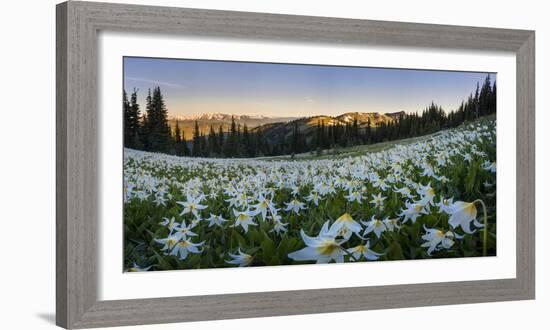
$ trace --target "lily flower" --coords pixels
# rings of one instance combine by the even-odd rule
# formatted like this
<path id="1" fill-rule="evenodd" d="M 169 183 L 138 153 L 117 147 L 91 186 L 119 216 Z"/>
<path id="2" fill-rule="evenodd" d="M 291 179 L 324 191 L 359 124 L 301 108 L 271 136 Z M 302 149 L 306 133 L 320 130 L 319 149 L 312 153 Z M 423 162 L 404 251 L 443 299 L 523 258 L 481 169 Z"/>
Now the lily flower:
<path id="1" fill-rule="evenodd" d="M 301 202 L 296 199 L 294 199 L 288 203 L 285 203 L 286 205 L 285 211 L 291 211 L 297 214 L 299 214 L 300 210 L 306 209 L 305 204 Z"/>
<path id="2" fill-rule="evenodd" d="M 185 260 L 187 257 L 189 253 L 193 253 L 197 254 L 202 252 L 203 251 L 198 248 L 201 246 L 205 243 L 204 241 L 199 243 L 193 243 L 189 240 L 185 239 L 182 239 L 182 240 L 178 242 L 174 248 L 172 250 L 170 254 L 171 255 L 179 257 L 180 260 Z"/>
<path id="3" fill-rule="evenodd" d="M 354 220 L 349 213 L 345 213 L 335 220 L 331 227 L 331 231 L 332 231 L 343 237 L 347 241 L 351 236 L 353 232 L 358 235 L 362 228 L 360 224 Z"/>
<path id="4" fill-rule="evenodd" d="M 267 199 L 262 195 L 258 198 L 258 203 L 254 205 L 250 205 L 255 208 L 255 211 L 262 215 L 262 219 L 265 220 L 267 215 L 268 210 L 272 213 L 273 213 L 275 209 L 275 207 L 272 201 Z"/>
<path id="5" fill-rule="evenodd" d="M 375 181 L 372 183 L 373 187 L 377 187 L 384 191 L 389 187 L 385 182 L 385 180 L 380 178 L 381 177 L 377 177 Z"/>
<path id="6" fill-rule="evenodd" d="M 476 227 L 484 227 L 476 220 L 477 214 L 477 210 L 475 204 L 461 201 L 457 201 L 450 206 L 449 210 L 450 214 L 449 223 L 453 228 L 460 226 L 465 233 L 471 234 L 475 231 L 470 230 L 472 221 Z"/>
<path id="7" fill-rule="evenodd" d="M 386 217 L 383 221 L 384 224 L 389 231 L 393 231 L 395 229 L 400 229 L 401 226 L 398 218 L 392 218 Z"/>
<path id="8" fill-rule="evenodd" d="M 309 195 L 305 198 L 308 202 L 313 202 L 317 207 L 319 204 L 319 202 L 321 198 L 317 192 L 313 190 L 314 191 L 311 191 Z"/>
<path id="9" fill-rule="evenodd" d="M 357 201 L 360 205 L 363 198 L 363 195 L 358 191 L 354 191 L 350 190 L 348 195 L 344 196 L 349 202 L 352 202 Z"/>
<path id="10" fill-rule="evenodd" d="M 419 189 L 417 191 L 419 195 L 420 193 L 421 199 L 420 203 L 426 205 L 433 205 L 433 199 L 435 196 L 435 191 L 431 186 L 431 184 L 425 185 L 427 186 L 420 185 Z"/>
<path id="11" fill-rule="evenodd" d="M 311 237 L 305 234 L 302 228 L 300 232 L 301 236 L 306 246 L 305 248 L 288 254 L 288 257 L 296 261 L 315 261 L 318 263 L 328 263 L 333 260 L 338 263 L 343 263 L 345 253 L 341 245 L 343 243 L 336 240 L 336 234 L 333 230 L 329 229 L 329 221 L 324 223 L 324 224 L 318 236 L 316 237 Z"/>
<path id="12" fill-rule="evenodd" d="M 133 267 L 128 268 L 126 271 L 129 272 L 145 272 L 149 270 L 152 266 L 145 267 L 141 267 L 135 263 L 133 263 Z"/>
<path id="13" fill-rule="evenodd" d="M 236 220 L 235 224 L 233 225 L 234 227 L 241 226 L 246 234 L 248 231 L 248 226 L 255 226 L 256 224 L 253 220 L 257 213 L 253 211 L 249 210 L 243 211 L 237 211 L 236 209 L 232 209 L 235 216 Z"/>
<path id="14" fill-rule="evenodd" d="M 487 161 L 482 164 L 482 168 L 492 173 L 496 173 L 496 162 L 493 162 Z"/>
<path id="15" fill-rule="evenodd" d="M 188 213 L 192 213 L 195 217 L 200 218 L 199 211 L 207 208 L 207 206 L 205 205 L 201 205 L 200 202 L 202 198 L 200 197 L 194 198 L 190 195 L 187 195 L 187 200 L 184 202 L 179 202 L 178 200 L 177 204 L 181 204 L 184 208 L 180 214 L 181 215 L 187 214 Z"/>
<path id="16" fill-rule="evenodd" d="M 422 237 L 426 242 L 421 245 L 423 247 L 429 247 L 427 252 L 430 257 L 433 252 L 442 249 L 447 249 L 451 248 L 454 244 L 454 238 L 461 238 L 461 236 L 457 235 L 450 231 L 444 232 L 440 230 L 433 228 L 432 229 L 424 227 L 426 233 Z"/>
<path id="17" fill-rule="evenodd" d="M 447 199 L 442 197 L 439 203 L 437 203 L 437 205 L 439 208 L 439 213 L 444 213 L 451 214 L 451 207 L 453 203 L 453 198 Z"/>
<path id="18" fill-rule="evenodd" d="M 166 206 L 166 201 L 167 201 L 164 195 L 162 194 L 157 193 L 154 202 L 155 202 L 157 206 Z"/>
<path id="19" fill-rule="evenodd" d="M 170 230 L 170 234 L 171 233 L 179 228 L 179 224 L 176 222 L 175 217 L 168 218 L 164 217 L 162 222 L 160 222 L 160 226 L 161 225 L 168 228 Z"/>
<path id="20" fill-rule="evenodd" d="M 379 239 L 383 232 L 387 230 L 387 228 L 384 223 L 384 222 L 372 216 L 371 220 L 366 222 L 362 221 L 361 222 L 362 224 L 366 226 L 363 236 L 365 236 L 371 232 L 375 232 L 374 233 Z"/>
<path id="21" fill-rule="evenodd" d="M 411 191 L 408 187 L 405 187 L 395 190 L 394 191 L 399 193 L 404 196 L 411 199 L 413 198 L 413 194 L 412 196 Z"/>
<path id="22" fill-rule="evenodd" d="M 240 248 L 238 250 L 238 254 L 227 253 L 233 259 L 229 260 L 224 261 L 230 264 L 238 265 L 239 267 L 243 267 L 247 266 L 251 264 L 254 258 L 254 257 L 248 254 L 242 252 Z"/>
<path id="23" fill-rule="evenodd" d="M 183 222 L 180 224 L 176 230 L 177 232 L 181 234 L 182 239 L 186 239 L 189 236 L 197 236 L 197 234 L 191 231 L 192 227 L 193 229 L 194 227 L 193 223 L 192 223 L 188 225 L 185 224 L 185 221 L 181 221 Z"/>
<path id="24" fill-rule="evenodd" d="M 348 249 L 347 248 L 347 252 L 351 254 L 354 258 L 350 258 L 350 261 L 360 260 L 362 255 L 366 260 L 376 260 L 381 256 L 384 254 L 374 252 L 370 248 L 370 241 L 367 241 L 365 245 L 359 245 L 355 247 Z"/>
<path id="25" fill-rule="evenodd" d="M 378 195 L 373 195 L 373 198 L 370 203 L 372 204 L 376 207 L 381 208 L 379 209 L 383 208 L 384 204 L 384 199 L 385 201 L 386 197 L 382 197 L 381 193 L 378 193 Z"/>
<path id="26" fill-rule="evenodd" d="M 287 227 L 288 223 L 284 223 L 278 220 L 274 220 L 274 226 L 272 230 L 269 232 L 274 232 L 279 235 L 287 231 L 286 225 Z M 278 217 L 280 217 L 279 215 Z"/>
<path id="27" fill-rule="evenodd" d="M 404 223 L 405 223 L 409 220 L 410 220 L 414 223 L 415 223 L 417 218 L 422 214 L 428 214 L 428 213 L 425 209 L 423 204 L 416 202 L 418 203 L 409 203 L 408 200 L 405 204 L 406 208 L 401 210 L 400 216 L 404 217 L 403 222 Z"/>
<path id="28" fill-rule="evenodd" d="M 177 233 L 175 234 L 170 234 L 168 237 L 160 239 L 155 239 L 156 242 L 164 245 L 161 250 L 164 251 L 171 251 L 181 239 L 182 238 L 181 234 Z"/>
<path id="29" fill-rule="evenodd" d="M 208 227 L 211 227 L 215 225 L 220 226 L 224 225 L 222 224 L 228 221 L 227 219 L 223 218 L 224 217 L 220 214 L 221 215 L 215 215 L 211 213 L 210 212 L 210 216 L 207 220 L 209 221 L 209 223 Z"/>

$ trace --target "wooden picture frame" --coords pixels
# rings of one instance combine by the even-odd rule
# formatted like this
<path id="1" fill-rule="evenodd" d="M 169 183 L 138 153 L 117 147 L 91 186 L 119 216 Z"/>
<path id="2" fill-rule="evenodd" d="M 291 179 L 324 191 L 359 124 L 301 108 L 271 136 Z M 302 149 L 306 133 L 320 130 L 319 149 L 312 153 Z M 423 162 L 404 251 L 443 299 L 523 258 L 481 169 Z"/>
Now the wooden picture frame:
<path id="1" fill-rule="evenodd" d="M 80 328 L 240 318 L 437 305 L 531 299 L 535 297 L 535 31 L 408 23 L 193 9 L 70 1 L 57 5 L 57 113 L 56 208 L 57 212 L 56 285 L 56 323 L 64 328 Z M 515 51 L 517 61 L 516 85 L 517 95 L 517 151 L 516 278 L 491 280 L 326 289 L 108 301 L 98 301 L 98 294 L 98 190 L 97 37 L 98 31 L 122 31 L 269 40 L 282 40 L 299 43 L 322 43 L 364 45 L 387 45 L 441 48 L 455 50 Z"/>

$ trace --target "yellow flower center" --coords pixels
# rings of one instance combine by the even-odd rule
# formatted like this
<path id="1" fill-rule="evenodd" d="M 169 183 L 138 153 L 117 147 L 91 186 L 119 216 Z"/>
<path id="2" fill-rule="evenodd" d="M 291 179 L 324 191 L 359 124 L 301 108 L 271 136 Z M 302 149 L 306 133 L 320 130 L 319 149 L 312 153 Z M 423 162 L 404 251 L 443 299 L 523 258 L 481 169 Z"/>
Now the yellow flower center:
<path id="1" fill-rule="evenodd" d="M 354 250 L 355 250 L 355 252 L 363 253 L 366 252 L 367 249 L 366 246 L 362 245 L 357 246 Z"/>
<path id="2" fill-rule="evenodd" d="M 416 204 L 415 206 L 415 210 L 416 212 L 420 212 L 422 208 L 422 205 L 420 204 Z"/>
<path id="3" fill-rule="evenodd" d="M 339 217 L 336 221 L 339 222 L 352 222 L 353 220 L 350 214 L 348 213 L 344 213 L 343 215 Z"/>
<path id="4" fill-rule="evenodd" d="M 176 241 L 173 239 L 168 239 L 166 243 L 167 243 L 168 247 L 171 248 L 176 244 Z"/>
<path id="5" fill-rule="evenodd" d="M 474 216 L 477 214 L 477 210 L 474 203 L 466 203 L 464 206 L 464 211 L 469 215 L 473 217 Z"/>
<path id="6" fill-rule="evenodd" d="M 438 230 L 437 229 L 436 234 L 438 237 L 444 237 L 445 235 L 442 231 Z"/>
<path id="7" fill-rule="evenodd" d="M 238 218 L 241 222 L 245 221 L 250 217 L 247 214 L 241 213 Z"/>
<path id="8" fill-rule="evenodd" d="M 333 240 L 325 240 L 318 248 L 317 246 L 317 251 L 322 255 L 331 255 L 341 247 Z"/>
<path id="9" fill-rule="evenodd" d="M 182 241 L 178 243 L 179 247 L 180 247 L 184 248 L 189 246 L 190 244 L 189 242 L 184 240 L 185 241 Z"/>

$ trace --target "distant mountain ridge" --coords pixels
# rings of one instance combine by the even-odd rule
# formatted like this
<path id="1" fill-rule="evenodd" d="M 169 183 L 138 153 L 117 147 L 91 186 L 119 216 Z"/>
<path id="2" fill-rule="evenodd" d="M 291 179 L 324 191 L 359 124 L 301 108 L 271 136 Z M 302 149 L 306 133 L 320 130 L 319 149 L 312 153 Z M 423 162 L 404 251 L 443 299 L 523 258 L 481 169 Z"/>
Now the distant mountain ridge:
<path id="1" fill-rule="evenodd" d="M 319 116 L 306 117 L 287 122 L 271 123 L 254 128 L 252 131 L 261 131 L 265 138 L 269 140 L 281 140 L 291 135 L 296 125 L 303 136 L 308 140 L 312 138 L 316 129 L 319 124 L 324 124 L 325 126 L 346 125 L 353 125 L 354 121 L 357 120 L 357 126 L 362 129 L 367 127 L 370 121 L 370 126 L 375 129 L 384 123 L 386 124 L 394 121 L 406 113 L 403 111 L 390 113 L 368 112 L 350 112 L 335 116 L 317 115 Z"/>
<path id="2" fill-rule="evenodd" d="M 271 117 L 260 115 L 241 115 L 218 113 L 205 113 L 186 116 L 172 116 L 168 118 L 169 125 L 173 131 L 178 124 L 180 129 L 184 131 L 186 139 L 191 139 L 195 126 L 195 122 L 197 122 L 200 131 L 208 136 L 211 125 L 217 133 L 221 125 L 223 132 L 229 131 L 232 119 L 235 120 L 236 124 L 241 126 L 241 130 L 245 123 L 249 129 L 275 122 L 282 123 L 292 121 L 297 119 L 297 117 Z"/>
<path id="3" fill-rule="evenodd" d="M 169 124 L 173 130 L 176 124 L 185 132 L 185 136 L 187 140 L 191 139 L 196 121 L 199 126 L 199 130 L 206 135 L 209 135 L 211 125 L 217 133 L 220 126 L 224 132 L 229 131 L 232 117 L 236 124 L 242 127 L 246 124 L 249 130 L 254 131 L 261 131 L 268 139 L 290 134 L 296 123 L 301 132 L 308 136 L 312 134 L 313 130 L 318 124 L 322 123 L 327 126 L 352 124 L 356 119 L 359 128 L 365 128 L 369 122 L 372 128 L 379 127 L 382 123 L 386 124 L 395 120 L 401 115 L 406 113 L 403 111 L 390 113 L 368 112 L 350 112 L 335 116 L 320 115 L 308 117 L 273 117 L 261 115 L 241 115 L 218 113 L 210 113 L 198 114 L 187 116 L 173 116 L 169 118 Z"/>
<path id="4" fill-rule="evenodd" d="M 283 118 L 288 118 L 286 117 L 276 117 L 261 115 L 240 115 L 236 114 L 214 113 L 199 113 L 201 114 L 184 115 L 180 115 L 172 116 L 168 119 L 174 120 L 187 121 L 187 120 L 208 121 L 229 121 L 233 118 L 238 121 L 249 120 L 267 120 Z"/>

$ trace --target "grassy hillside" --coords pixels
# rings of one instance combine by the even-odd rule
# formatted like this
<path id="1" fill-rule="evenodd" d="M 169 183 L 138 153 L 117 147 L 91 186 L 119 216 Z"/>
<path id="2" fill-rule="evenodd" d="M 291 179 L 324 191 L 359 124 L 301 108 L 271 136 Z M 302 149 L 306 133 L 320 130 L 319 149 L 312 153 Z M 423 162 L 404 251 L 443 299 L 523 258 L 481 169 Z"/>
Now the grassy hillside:
<path id="1" fill-rule="evenodd" d="M 259 118 L 242 116 L 242 118 L 235 119 L 236 125 L 241 125 L 241 129 L 246 124 L 251 131 L 261 131 L 267 139 L 277 140 L 290 135 L 296 122 L 300 130 L 305 135 L 307 139 L 310 139 L 316 126 L 321 123 L 327 126 L 340 124 L 341 125 L 352 124 L 356 118 L 360 128 L 365 128 L 370 120 L 371 127 L 376 127 L 383 123 L 389 123 L 405 112 L 386 113 L 386 114 L 374 112 L 365 113 L 355 112 L 350 112 L 333 117 L 324 115 L 301 118 L 283 117 L 277 117 L 269 118 L 265 117 Z M 184 132 L 187 140 L 191 140 L 196 120 L 199 126 L 199 130 L 204 134 L 209 135 L 211 125 L 217 133 L 220 126 L 224 132 L 228 132 L 231 125 L 231 115 L 220 116 L 213 118 L 185 119 L 169 119 L 169 125 L 173 131 L 177 123 Z"/>
<path id="2" fill-rule="evenodd" d="M 363 128 L 367 127 L 368 123 L 374 128 L 384 123 L 388 123 L 394 121 L 400 115 L 405 113 L 403 112 L 388 113 L 386 114 L 374 112 L 366 113 L 352 112 L 333 117 L 322 115 L 303 118 L 287 122 L 277 123 L 271 123 L 256 127 L 252 131 L 261 131 L 266 139 L 276 141 L 289 137 L 292 133 L 295 125 L 297 124 L 300 131 L 306 138 L 309 142 L 315 132 L 316 127 L 320 124 L 327 126 L 352 124 L 356 119 L 359 128 Z"/>

